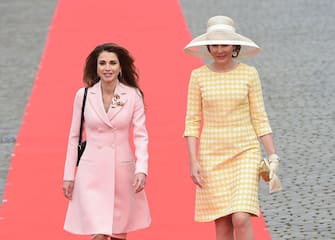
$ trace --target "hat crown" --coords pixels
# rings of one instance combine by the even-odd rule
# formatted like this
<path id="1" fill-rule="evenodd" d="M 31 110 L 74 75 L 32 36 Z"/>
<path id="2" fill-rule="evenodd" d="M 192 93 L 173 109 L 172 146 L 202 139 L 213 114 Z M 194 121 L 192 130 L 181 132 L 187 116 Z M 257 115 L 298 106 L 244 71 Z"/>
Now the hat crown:
<path id="1" fill-rule="evenodd" d="M 213 59 L 213 56 L 209 53 L 208 48 L 209 45 L 237 45 L 242 47 L 239 53 L 238 58 L 244 58 L 249 57 L 258 53 L 259 51 L 259 46 L 254 42 L 248 38 L 240 34 L 236 33 L 235 29 L 234 22 L 230 17 L 218 15 L 210 18 L 207 22 L 207 32 L 195 38 L 185 46 L 184 50 L 187 54 L 203 58 Z"/>
<path id="2" fill-rule="evenodd" d="M 207 23 L 207 32 L 215 31 L 219 30 L 224 31 L 230 31 L 235 32 L 234 23 L 234 21 L 230 18 L 226 16 L 214 16 L 209 19 Z"/>

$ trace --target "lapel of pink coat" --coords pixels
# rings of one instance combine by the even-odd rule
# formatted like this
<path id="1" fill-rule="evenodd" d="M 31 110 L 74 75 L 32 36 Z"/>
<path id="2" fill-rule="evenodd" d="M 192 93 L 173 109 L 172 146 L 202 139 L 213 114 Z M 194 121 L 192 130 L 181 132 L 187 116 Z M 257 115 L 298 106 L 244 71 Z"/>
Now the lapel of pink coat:
<path id="1" fill-rule="evenodd" d="M 121 104 L 114 106 L 112 106 L 109 110 L 107 114 L 110 122 L 121 110 L 125 109 L 125 105 L 128 99 L 127 93 L 128 93 L 126 86 L 125 86 L 121 83 L 119 81 L 115 89 L 115 95 L 118 95 L 120 98 L 119 103 Z"/>
<path id="2" fill-rule="evenodd" d="M 103 122 L 107 124 L 108 126 L 113 127 L 111 121 L 121 110 L 125 108 L 125 104 L 127 101 L 127 90 L 125 86 L 121 83 L 118 83 L 114 92 L 120 96 L 120 102 L 124 104 L 121 106 L 111 107 L 107 114 L 105 111 L 103 104 L 101 85 L 100 81 L 90 88 L 89 89 L 90 97 L 88 98 L 89 100 L 91 96 L 91 100 L 92 104 L 94 110 Z"/>

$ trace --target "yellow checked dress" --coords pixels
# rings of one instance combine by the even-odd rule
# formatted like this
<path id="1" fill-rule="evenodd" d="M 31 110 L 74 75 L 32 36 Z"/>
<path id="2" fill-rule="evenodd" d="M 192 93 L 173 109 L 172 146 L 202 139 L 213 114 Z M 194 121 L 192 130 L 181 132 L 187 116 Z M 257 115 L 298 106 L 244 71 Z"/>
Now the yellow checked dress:
<path id="1" fill-rule="evenodd" d="M 240 63 L 235 69 L 229 72 L 214 72 L 205 65 L 192 71 L 188 92 L 186 120 L 184 136 L 200 137 L 201 119 L 203 123 L 200 139 L 198 158 L 201 166 L 204 179 L 204 187 L 201 189 L 197 187 L 196 194 L 195 220 L 201 222 L 210 221 L 237 212 L 247 212 L 259 216 L 259 202 L 258 198 L 259 184 L 259 165 L 261 158 L 261 151 L 258 137 L 270 133 L 271 130 L 264 106 L 260 81 L 256 68 Z"/>

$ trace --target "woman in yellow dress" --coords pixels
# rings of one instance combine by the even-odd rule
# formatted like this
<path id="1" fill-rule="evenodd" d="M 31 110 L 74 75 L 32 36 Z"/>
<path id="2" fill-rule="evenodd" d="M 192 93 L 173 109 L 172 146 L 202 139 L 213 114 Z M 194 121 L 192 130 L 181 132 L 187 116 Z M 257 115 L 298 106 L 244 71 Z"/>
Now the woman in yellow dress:
<path id="1" fill-rule="evenodd" d="M 270 177 L 277 172 L 280 158 L 276 155 L 272 137 L 272 133 L 264 107 L 261 86 L 257 71 L 254 67 L 238 62 L 237 59 L 251 56 L 258 53 L 259 47 L 251 40 L 235 32 L 234 23 L 231 18 L 224 16 L 216 16 L 208 19 L 207 32 L 192 40 L 185 48 L 186 53 L 198 57 L 212 59 L 212 63 L 200 67 L 192 71 L 189 84 L 184 135 L 187 141 L 189 155 L 191 176 L 193 181 L 197 186 L 196 195 L 195 220 L 201 222 L 215 221 L 217 240 L 226 240 L 237 239 L 253 239 L 251 216 L 259 216 L 259 202 L 258 198 L 259 184 L 259 166 L 261 158 L 261 150 L 259 141 L 264 145 L 270 164 Z M 199 139 L 199 152 L 198 149 L 198 137 Z"/>

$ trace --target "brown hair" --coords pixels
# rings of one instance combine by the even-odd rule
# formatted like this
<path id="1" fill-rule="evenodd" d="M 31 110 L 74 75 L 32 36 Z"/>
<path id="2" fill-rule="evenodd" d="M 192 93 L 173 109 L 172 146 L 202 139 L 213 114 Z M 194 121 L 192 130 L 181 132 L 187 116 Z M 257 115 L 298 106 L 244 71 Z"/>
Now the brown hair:
<path id="1" fill-rule="evenodd" d="M 135 67 L 133 58 L 130 54 L 128 50 L 114 43 L 106 43 L 99 45 L 90 53 L 86 59 L 86 63 L 84 69 L 83 80 L 85 84 L 89 87 L 93 86 L 95 84 L 101 80 L 97 74 L 97 61 L 98 57 L 103 51 L 112 52 L 116 54 L 119 60 L 122 72 L 118 77 L 119 81 L 124 84 L 138 89 L 143 97 L 143 93 L 138 84 L 138 78 L 139 78 L 136 67 Z"/>
<path id="2" fill-rule="evenodd" d="M 234 45 L 234 48 L 233 53 L 236 52 L 236 55 L 234 55 L 231 57 L 236 58 L 237 58 L 241 49 L 241 45 Z"/>

